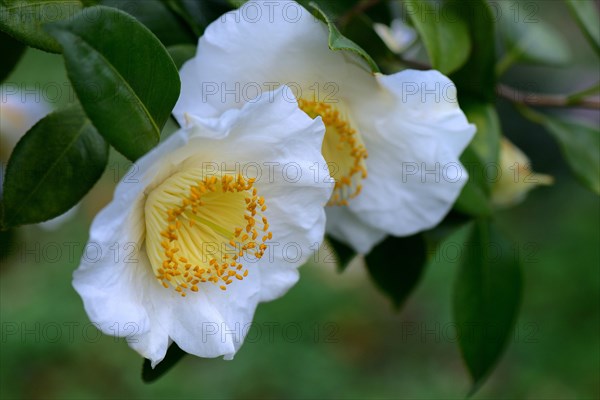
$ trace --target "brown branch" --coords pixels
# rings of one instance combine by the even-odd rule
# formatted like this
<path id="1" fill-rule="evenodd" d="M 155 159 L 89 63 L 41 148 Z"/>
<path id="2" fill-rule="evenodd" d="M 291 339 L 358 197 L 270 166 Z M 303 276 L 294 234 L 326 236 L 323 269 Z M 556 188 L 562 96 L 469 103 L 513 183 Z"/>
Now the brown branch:
<path id="1" fill-rule="evenodd" d="M 585 97 L 573 100 L 569 96 L 561 95 L 539 94 L 540 93 L 523 92 L 503 84 L 498 84 L 496 87 L 496 91 L 497 95 L 514 103 L 540 107 L 576 107 L 594 109 L 600 110 L 600 98 L 596 97 Z"/>

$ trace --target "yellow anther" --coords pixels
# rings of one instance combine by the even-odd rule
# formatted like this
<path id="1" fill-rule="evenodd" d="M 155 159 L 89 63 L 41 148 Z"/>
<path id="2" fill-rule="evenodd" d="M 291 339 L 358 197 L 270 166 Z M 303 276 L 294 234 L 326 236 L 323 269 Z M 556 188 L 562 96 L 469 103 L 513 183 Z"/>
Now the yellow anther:
<path id="1" fill-rule="evenodd" d="M 299 99 L 298 103 L 301 109 L 307 113 L 311 118 L 321 117 L 326 127 L 326 132 L 322 147 L 322 153 L 326 161 L 337 166 L 333 172 L 335 181 L 334 191 L 328 205 L 347 205 L 347 200 L 354 198 L 360 194 L 360 181 L 367 178 L 367 173 L 365 161 L 368 155 L 359 132 L 354 129 L 346 115 L 335 106 L 331 104 L 303 99 Z M 342 102 L 337 106 L 343 106 Z"/>
<path id="2" fill-rule="evenodd" d="M 248 273 L 248 269 L 243 270 L 242 257 L 258 246 L 259 251 L 252 253 L 260 257 L 266 248 L 264 242 L 259 245 L 255 242 L 259 235 L 255 226 L 259 218 L 268 230 L 267 218 L 261 213 L 267 208 L 266 200 L 258 194 L 258 189 L 254 187 L 255 179 L 246 179 L 241 174 L 235 175 L 217 173 L 202 178 L 202 169 L 198 168 L 193 174 L 186 172 L 173 175 L 150 193 L 146 201 L 146 218 L 152 220 L 146 224 L 146 244 L 149 258 L 156 277 L 165 288 L 171 287 L 185 297 L 186 292 L 198 292 L 201 288 L 198 284 L 210 282 L 217 285 L 223 290 L 236 279 L 241 281 Z M 226 254 L 225 246 L 219 245 L 209 250 L 205 243 L 214 243 L 215 238 L 239 250 L 235 255 Z M 272 232 L 265 232 L 262 243 L 272 236 Z M 220 208 L 227 210 L 222 214 L 218 213 Z"/>

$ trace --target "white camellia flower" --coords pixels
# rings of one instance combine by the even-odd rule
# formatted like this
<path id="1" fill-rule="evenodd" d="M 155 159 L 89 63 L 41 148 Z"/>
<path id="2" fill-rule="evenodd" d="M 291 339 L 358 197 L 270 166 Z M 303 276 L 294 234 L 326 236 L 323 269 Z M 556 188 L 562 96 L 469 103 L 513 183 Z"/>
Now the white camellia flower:
<path id="1" fill-rule="evenodd" d="M 410 235 L 434 226 L 447 214 L 468 178 L 458 158 L 475 133 L 475 127 L 468 123 L 456 100 L 456 88 L 450 80 L 437 71 L 423 72 L 408 70 L 389 76 L 371 73 L 363 59 L 351 52 L 333 51 L 328 48 L 328 27 L 295 2 L 251 2 L 213 22 L 199 41 L 196 57 L 187 62 L 181 70 L 182 92 L 173 114 L 185 125 L 184 113 L 200 117 L 215 117 L 232 108 L 238 108 L 280 85 L 286 85 L 291 89 L 280 93 L 290 102 L 298 98 L 299 106 L 311 117 L 322 119 L 327 127 L 322 150 L 336 184 L 327 209 L 327 230 L 334 237 L 351 245 L 359 252 L 366 253 L 388 234 L 399 236 Z M 314 168 L 315 177 L 321 181 L 325 169 Z"/>
<path id="2" fill-rule="evenodd" d="M 325 163 L 319 150 L 324 136 L 324 124 L 309 118 L 296 104 L 263 96 L 254 103 L 226 113 L 217 119 L 189 117 L 187 127 L 177 132 L 140 159 L 128 177 L 117 186 L 112 202 L 98 214 L 92 225 L 89 241 L 80 266 L 74 274 L 73 285 L 82 298 L 89 317 L 104 333 L 126 337 L 129 345 L 155 365 L 162 360 L 172 340 L 186 352 L 203 357 L 223 356 L 230 360 L 241 345 L 250 326 L 257 303 L 281 297 L 298 279 L 297 267 L 304 263 L 323 238 L 325 227 L 324 206 L 330 197 L 333 184 L 315 182 L 309 167 Z"/>

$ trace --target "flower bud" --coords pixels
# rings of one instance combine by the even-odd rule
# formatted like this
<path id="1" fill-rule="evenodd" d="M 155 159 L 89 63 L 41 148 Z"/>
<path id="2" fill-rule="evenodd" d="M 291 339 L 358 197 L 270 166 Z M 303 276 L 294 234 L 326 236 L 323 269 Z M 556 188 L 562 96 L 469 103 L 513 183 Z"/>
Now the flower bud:
<path id="1" fill-rule="evenodd" d="M 554 179 L 548 175 L 534 173 L 530 167 L 530 161 L 524 153 L 506 138 L 502 138 L 499 157 L 499 161 L 502 174 L 500 178 L 495 184 L 492 190 L 492 202 L 495 206 L 502 207 L 507 207 L 515 205 L 523 201 L 528 192 L 538 186 L 543 185 L 551 185 Z"/>

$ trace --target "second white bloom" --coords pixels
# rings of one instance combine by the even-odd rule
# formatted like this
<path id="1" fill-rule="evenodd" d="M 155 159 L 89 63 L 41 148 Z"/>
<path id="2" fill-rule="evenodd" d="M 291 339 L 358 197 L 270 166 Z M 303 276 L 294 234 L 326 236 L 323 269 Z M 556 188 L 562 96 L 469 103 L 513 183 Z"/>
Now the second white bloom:
<path id="1" fill-rule="evenodd" d="M 217 116 L 229 109 L 254 101 L 255 97 L 280 85 L 288 85 L 293 91 L 282 92 L 288 101 L 298 100 L 299 105 L 309 116 L 322 120 L 327 127 L 322 152 L 336 183 L 327 211 L 327 229 L 332 236 L 351 245 L 359 252 L 366 253 L 388 234 L 399 236 L 410 235 L 436 225 L 447 213 L 458 196 L 468 177 L 458 158 L 473 136 L 476 128 L 468 123 L 457 102 L 455 85 L 438 71 L 421 72 L 408 70 L 389 76 L 371 73 L 364 61 L 354 53 L 329 50 L 328 45 L 328 28 L 295 2 L 279 2 L 274 11 L 266 2 L 248 2 L 234 13 L 226 15 L 209 26 L 199 42 L 197 56 L 185 64 L 182 70 L 182 94 L 173 113 L 185 124 L 184 113 L 199 116 Z M 321 169 L 315 176 L 321 180 L 325 171 Z"/>

